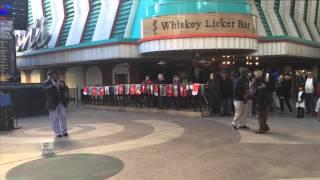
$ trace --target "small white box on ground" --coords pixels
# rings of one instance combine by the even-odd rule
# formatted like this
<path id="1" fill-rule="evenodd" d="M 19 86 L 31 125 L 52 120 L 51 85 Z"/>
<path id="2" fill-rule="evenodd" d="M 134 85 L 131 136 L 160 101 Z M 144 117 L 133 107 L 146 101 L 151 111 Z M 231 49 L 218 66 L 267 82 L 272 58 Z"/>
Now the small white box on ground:
<path id="1" fill-rule="evenodd" d="M 41 141 L 41 148 L 42 156 L 46 156 L 49 155 L 54 154 L 54 140 L 52 139 L 47 139 L 49 140 L 45 140 Z"/>

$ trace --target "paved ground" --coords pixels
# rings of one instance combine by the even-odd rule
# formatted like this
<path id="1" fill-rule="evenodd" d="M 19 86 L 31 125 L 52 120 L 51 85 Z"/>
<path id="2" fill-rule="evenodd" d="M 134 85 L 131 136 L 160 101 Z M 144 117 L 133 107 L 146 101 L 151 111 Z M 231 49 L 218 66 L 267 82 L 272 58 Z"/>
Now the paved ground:
<path id="1" fill-rule="evenodd" d="M 69 119 L 70 137 L 55 140 L 55 155 L 44 159 L 40 154 L 41 141 L 53 138 L 48 117 L 40 117 L 26 118 L 19 120 L 23 129 L 7 132 L 0 132 L 0 179 L 16 180 L 71 179 L 95 179 L 99 180 L 103 179 L 158 180 L 203 180 L 252 180 L 287 179 L 320 179 L 320 122 L 313 118 L 297 119 L 293 116 L 273 116 L 270 120 L 271 133 L 259 135 L 252 132 L 257 126 L 255 119 L 250 119 L 248 123 L 252 130 L 235 131 L 230 126 L 231 118 L 188 118 L 180 116 L 169 116 L 152 113 L 138 113 L 110 112 L 101 110 L 78 108 L 72 108 L 69 113 Z"/>

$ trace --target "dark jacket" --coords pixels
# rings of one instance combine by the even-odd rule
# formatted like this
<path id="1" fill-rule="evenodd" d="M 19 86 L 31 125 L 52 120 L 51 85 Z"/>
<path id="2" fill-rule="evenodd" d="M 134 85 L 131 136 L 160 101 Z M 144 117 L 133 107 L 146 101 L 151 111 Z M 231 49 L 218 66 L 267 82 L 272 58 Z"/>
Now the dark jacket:
<path id="1" fill-rule="evenodd" d="M 283 80 L 280 84 L 280 86 L 278 90 L 278 96 L 283 97 L 290 97 L 291 93 L 292 84 L 292 80 L 291 79 L 289 80 Z"/>
<path id="2" fill-rule="evenodd" d="M 243 77 L 240 77 L 236 79 L 233 87 L 234 96 L 234 100 L 241 101 L 245 101 L 249 100 L 245 97 L 249 92 L 249 81 L 248 79 Z"/>
<path id="3" fill-rule="evenodd" d="M 257 110 L 259 111 L 264 109 L 271 105 L 272 99 L 272 93 L 274 89 L 274 85 L 272 80 L 271 80 L 268 82 L 263 81 L 262 79 L 257 79 L 254 85 L 255 90 L 254 99 L 257 104 Z"/>
<path id="4" fill-rule="evenodd" d="M 165 80 L 159 81 L 161 80 L 157 79 L 155 80 L 155 84 L 165 84 L 167 82 Z"/>
<path id="5" fill-rule="evenodd" d="M 60 103 L 65 107 L 69 106 L 68 105 L 69 95 L 69 90 L 67 86 L 61 87 L 59 87 L 59 91 L 56 86 L 53 86 L 53 84 L 51 80 L 44 82 L 44 86 L 47 96 L 46 108 L 49 110 L 55 110 L 56 108 L 59 104 Z"/>
<path id="6" fill-rule="evenodd" d="M 207 82 L 208 86 L 208 94 L 210 100 L 212 98 L 217 99 L 221 99 L 221 83 L 220 79 L 213 79 L 215 80 L 210 80 Z"/>
<path id="7" fill-rule="evenodd" d="M 300 103 L 304 101 L 305 97 L 305 92 L 303 92 L 300 98 L 301 98 L 301 101 L 298 101 L 299 97 L 299 90 L 296 94 L 296 100 Z"/>
<path id="8" fill-rule="evenodd" d="M 59 103 L 59 94 L 57 89 L 53 84 L 51 81 L 51 80 L 44 82 L 44 87 L 47 95 L 46 108 L 49 110 L 55 110 Z"/>
<path id="9" fill-rule="evenodd" d="M 222 98 L 224 99 L 227 99 L 232 98 L 233 94 L 233 81 L 229 78 L 225 78 L 227 79 L 222 80 L 222 88 L 221 86 L 222 92 L 221 90 L 222 94 Z"/>
<path id="10" fill-rule="evenodd" d="M 59 90 L 59 94 L 58 92 L 59 96 L 59 102 L 65 107 L 67 107 L 69 102 L 69 90 L 67 86 L 63 86 L 65 87 L 60 87 Z"/>

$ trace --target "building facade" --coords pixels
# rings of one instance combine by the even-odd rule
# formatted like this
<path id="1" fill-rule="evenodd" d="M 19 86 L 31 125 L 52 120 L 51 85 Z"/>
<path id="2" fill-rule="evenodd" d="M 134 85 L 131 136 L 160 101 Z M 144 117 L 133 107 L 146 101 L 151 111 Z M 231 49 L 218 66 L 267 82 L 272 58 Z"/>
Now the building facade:
<path id="1" fill-rule="evenodd" d="M 84 85 L 130 83 L 140 82 L 147 73 L 153 78 L 162 71 L 169 80 L 174 73 L 183 78 L 195 81 L 206 81 L 209 72 L 224 69 L 235 69 L 241 65 L 245 65 L 251 68 L 271 68 L 276 69 L 282 73 L 288 73 L 298 76 L 307 71 L 314 71 L 317 75 L 320 62 L 320 12 L 319 8 L 320 0 L 190 0 L 186 1 L 176 0 L 29 0 L 28 11 L 28 23 L 31 28 L 25 33 L 16 31 L 17 47 L 17 66 L 21 73 L 22 82 L 38 83 L 44 81 L 48 70 L 55 69 L 71 88 L 76 87 L 81 89 Z"/>

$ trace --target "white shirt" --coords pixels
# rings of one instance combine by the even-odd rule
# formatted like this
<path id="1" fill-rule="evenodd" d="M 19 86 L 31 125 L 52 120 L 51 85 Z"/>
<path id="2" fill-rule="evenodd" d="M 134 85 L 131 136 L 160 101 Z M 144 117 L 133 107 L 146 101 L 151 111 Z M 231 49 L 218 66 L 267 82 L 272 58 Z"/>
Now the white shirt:
<path id="1" fill-rule="evenodd" d="M 307 78 L 305 85 L 305 93 L 314 93 L 313 80 L 313 78 Z"/>

